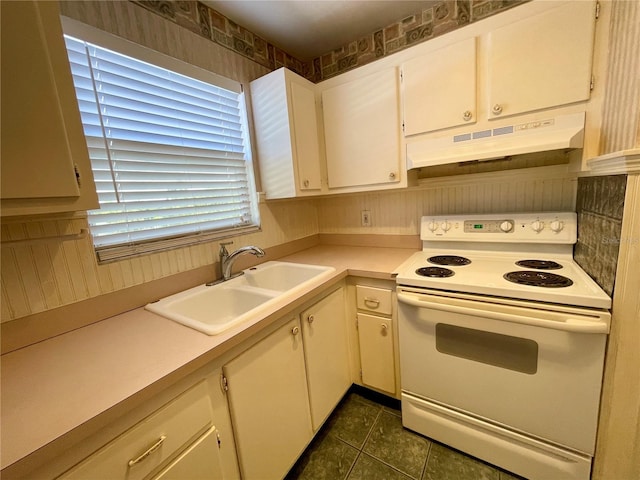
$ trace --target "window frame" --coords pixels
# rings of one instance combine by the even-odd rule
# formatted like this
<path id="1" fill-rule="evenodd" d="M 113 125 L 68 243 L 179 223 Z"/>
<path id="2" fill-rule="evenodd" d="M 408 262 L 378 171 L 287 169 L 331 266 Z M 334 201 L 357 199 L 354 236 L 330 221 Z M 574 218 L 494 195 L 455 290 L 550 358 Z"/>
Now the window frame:
<path id="1" fill-rule="evenodd" d="M 204 231 L 152 239 L 129 243 L 98 247 L 94 246 L 98 262 L 102 264 L 153 253 L 244 235 L 261 231 L 261 222 L 259 204 L 259 194 L 256 187 L 257 172 L 254 165 L 249 118 L 250 114 L 246 101 L 246 91 L 241 82 L 231 79 L 145 46 L 67 17 L 60 16 L 64 34 L 101 47 L 174 72 L 239 94 L 239 106 L 242 112 L 241 118 L 247 175 L 249 199 L 253 223 L 249 225 L 224 229 Z"/>

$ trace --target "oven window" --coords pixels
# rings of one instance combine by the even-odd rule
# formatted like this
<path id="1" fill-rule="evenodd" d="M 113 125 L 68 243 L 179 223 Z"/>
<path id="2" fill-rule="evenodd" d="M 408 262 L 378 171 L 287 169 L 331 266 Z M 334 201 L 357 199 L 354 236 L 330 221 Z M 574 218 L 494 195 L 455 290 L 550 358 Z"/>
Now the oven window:
<path id="1" fill-rule="evenodd" d="M 436 327 L 436 349 L 442 353 L 511 370 L 528 374 L 535 374 L 537 370 L 538 346 L 533 340 L 488 332 L 448 324 L 438 323 Z"/>

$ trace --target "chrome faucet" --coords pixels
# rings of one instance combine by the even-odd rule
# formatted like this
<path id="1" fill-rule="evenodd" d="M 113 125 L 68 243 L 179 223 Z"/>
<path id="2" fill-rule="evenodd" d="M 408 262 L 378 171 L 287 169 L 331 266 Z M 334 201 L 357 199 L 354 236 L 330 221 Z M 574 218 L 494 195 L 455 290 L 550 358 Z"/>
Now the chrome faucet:
<path id="1" fill-rule="evenodd" d="M 262 257 L 266 254 L 261 248 L 254 246 L 248 246 L 242 247 L 230 254 L 226 249 L 226 245 L 232 244 L 234 242 L 228 242 L 224 243 L 220 243 L 220 252 L 219 252 L 222 280 L 225 281 L 231 278 L 231 272 L 233 264 L 238 257 L 243 254 L 250 253 L 258 257 Z"/>

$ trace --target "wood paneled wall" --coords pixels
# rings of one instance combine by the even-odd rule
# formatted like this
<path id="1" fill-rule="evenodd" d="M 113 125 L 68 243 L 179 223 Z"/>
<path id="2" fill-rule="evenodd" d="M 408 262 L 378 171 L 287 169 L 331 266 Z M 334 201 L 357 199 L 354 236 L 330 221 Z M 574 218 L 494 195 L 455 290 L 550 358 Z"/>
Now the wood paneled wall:
<path id="1" fill-rule="evenodd" d="M 573 211 L 575 207 L 576 176 L 569 172 L 566 165 L 467 175 L 421 180 L 419 186 L 400 191 L 345 195 L 321 198 L 318 204 L 318 221 L 320 233 L 329 233 L 403 235 L 419 235 L 420 216 L 475 213 L 553 211 Z M 369 210 L 372 227 L 361 226 L 361 210 Z"/>
<path id="2" fill-rule="evenodd" d="M 607 87 L 603 108 L 603 115 L 601 135 L 601 155 L 640 146 L 640 1 L 613 0 L 612 2 L 610 32 L 610 42 L 608 54 Z"/>

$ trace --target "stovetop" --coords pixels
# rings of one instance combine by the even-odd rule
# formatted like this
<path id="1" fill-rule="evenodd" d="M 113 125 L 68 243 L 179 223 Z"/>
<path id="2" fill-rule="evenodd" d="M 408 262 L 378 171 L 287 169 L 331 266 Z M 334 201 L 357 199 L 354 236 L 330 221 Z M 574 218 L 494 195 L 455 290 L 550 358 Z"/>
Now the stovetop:
<path id="1" fill-rule="evenodd" d="M 571 256 L 577 230 L 574 213 L 551 213 L 545 214 L 484 215 L 437 217 L 422 217 L 422 228 L 423 250 L 413 255 L 397 269 L 396 282 L 401 285 L 465 293 L 494 296 L 539 302 L 596 308 L 611 308 L 611 299 L 580 267 Z M 553 221 L 556 228 L 560 225 L 561 229 L 555 233 L 548 227 Z M 446 223 L 450 227 L 446 230 L 439 228 L 434 231 L 434 225 L 440 226 Z M 510 231 L 504 232 L 505 227 L 510 227 Z M 542 231 L 536 231 L 542 225 Z"/>

